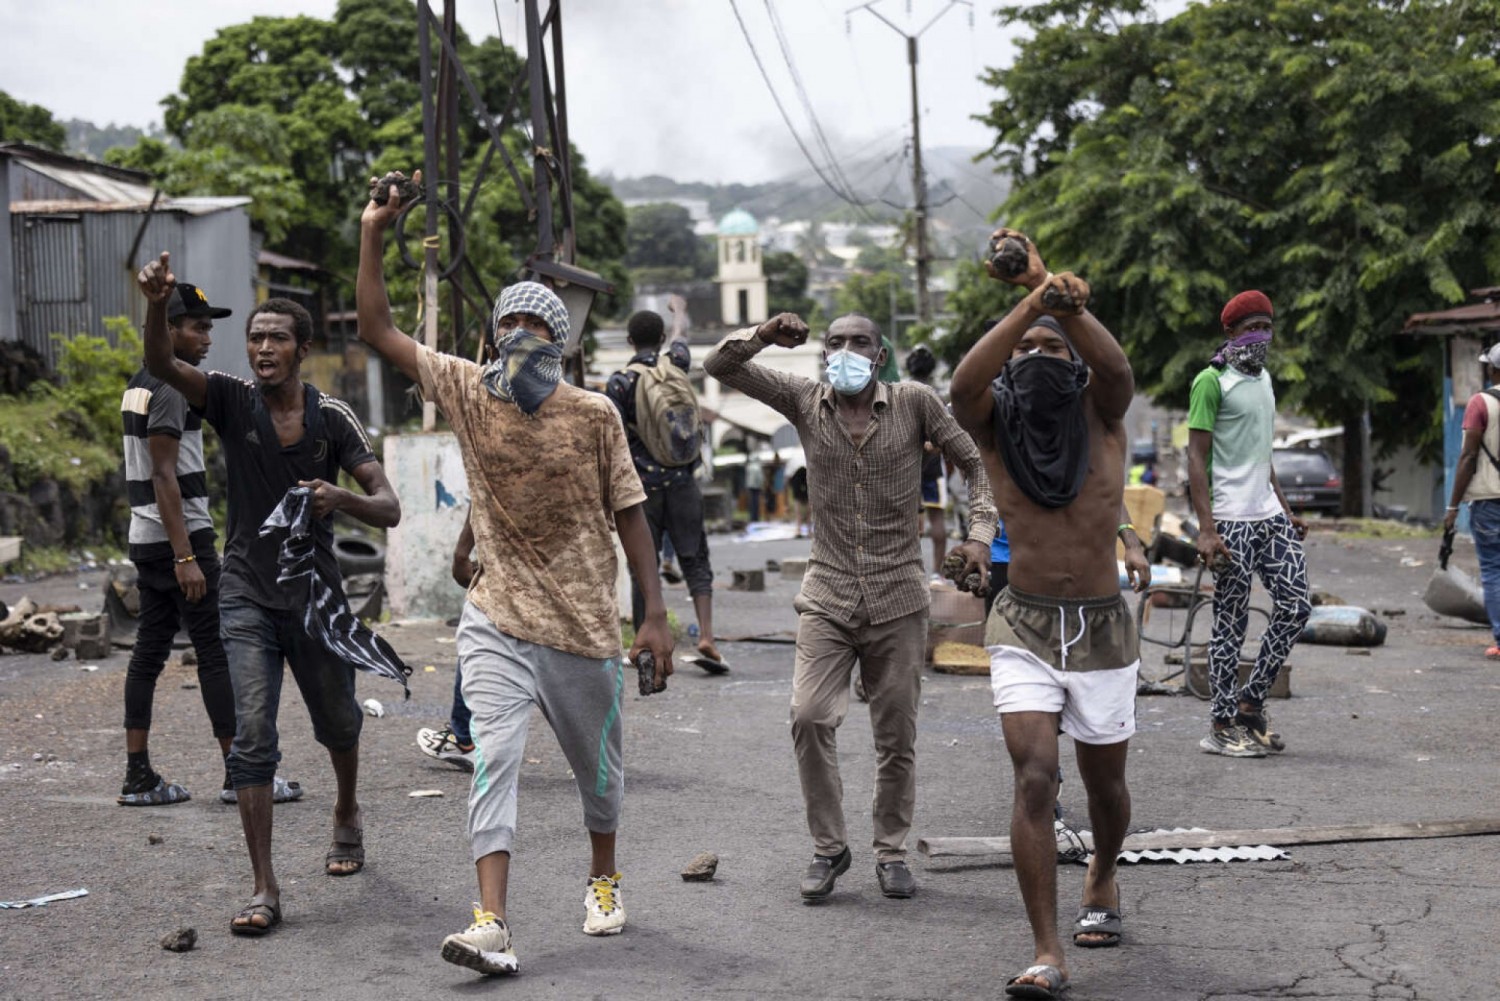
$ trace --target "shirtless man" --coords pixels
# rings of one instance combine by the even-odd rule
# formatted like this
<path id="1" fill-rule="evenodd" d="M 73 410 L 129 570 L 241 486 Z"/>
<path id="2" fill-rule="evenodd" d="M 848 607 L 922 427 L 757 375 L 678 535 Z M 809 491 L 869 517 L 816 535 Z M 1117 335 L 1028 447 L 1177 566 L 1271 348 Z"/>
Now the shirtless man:
<path id="1" fill-rule="evenodd" d="M 1133 395 L 1133 375 L 1124 353 L 1108 331 L 1086 309 L 1089 287 L 1072 273 L 1050 274 L 1029 239 L 1024 273 L 1006 280 L 1031 292 L 981 339 L 957 367 L 950 388 L 954 415 L 979 445 L 1010 540 L 1009 587 L 998 597 L 986 627 L 994 696 L 1014 771 L 1014 804 L 1010 831 L 1018 879 L 1034 937 L 1035 963 L 1006 984 L 1010 996 L 1052 998 L 1069 983 L 1056 923 L 1056 850 L 1052 812 L 1058 789 L 1058 731 L 1072 735 L 1096 843 L 1072 940 L 1079 947 L 1113 946 L 1121 940 L 1116 860 L 1129 821 L 1130 801 L 1125 776 L 1129 737 L 1133 734 L 1138 645 L 1133 619 L 1119 592 L 1114 549 L 1123 496 L 1126 437 L 1122 420 Z M 1001 228 L 995 240 L 1023 235 Z"/>

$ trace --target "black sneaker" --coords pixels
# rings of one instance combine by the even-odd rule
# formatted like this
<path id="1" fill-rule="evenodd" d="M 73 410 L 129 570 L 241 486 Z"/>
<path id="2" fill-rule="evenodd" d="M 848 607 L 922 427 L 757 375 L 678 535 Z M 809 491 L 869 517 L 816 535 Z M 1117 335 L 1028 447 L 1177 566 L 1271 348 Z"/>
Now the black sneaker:
<path id="1" fill-rule="evenodd" d="M 824 899 L 832 893 L 837 877 L 848 870 L 853 856 L 847 845 L 838 856 L 815 855 L 802 880 L 800 889 L 801 895 L 805 901 L 814 902 Z"/>
<path id="2" fill-rule="evenodd" d="M 1265 749 L 1242 725 L 1232 724 L 1225 727 L 1211 727 L 1209 734 L 1200 741 L 1200 748 L 1209 753 L 1233 757 L 1254 758 L 1263 758 L 1268 754 Z"/>
<path id="3" fill-rule="evenodd" d="M 1253 739 L 1269 752 L 1279 753 L 1285 750 L 1286 745 L 1280 734 L 1271 729 L 1269 715 L 1263 707 L 1257 712 L 1249 713 L 1240 710 L 1235 717 L 1236 724 L 1244 728 Z"/>

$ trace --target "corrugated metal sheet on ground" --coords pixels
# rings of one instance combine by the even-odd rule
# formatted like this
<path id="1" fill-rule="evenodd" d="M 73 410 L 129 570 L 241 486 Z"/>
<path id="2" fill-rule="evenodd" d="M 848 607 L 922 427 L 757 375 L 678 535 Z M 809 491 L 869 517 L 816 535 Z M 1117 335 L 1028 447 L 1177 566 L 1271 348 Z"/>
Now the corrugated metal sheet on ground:
<path id="1" fill-rule="evenodd" d="M 1213 848 L 1125 851 L 1120 854 L 1119 862 L 1130 864 L 1149 862 L 1173 862 L 1179 864 L 1207 862 L 1263 861 L 1286 860 L 1291 857 L 1281 848 L 1265 845 L 1252 846 L 1226 846 Z M 1168 834 L 1191 833 L 1213 833 L 1203 828 L 1173 828 L 1133 833 Z M 1086 855 L 1080 861 L 1086 865 L 1091 855 Z"/>

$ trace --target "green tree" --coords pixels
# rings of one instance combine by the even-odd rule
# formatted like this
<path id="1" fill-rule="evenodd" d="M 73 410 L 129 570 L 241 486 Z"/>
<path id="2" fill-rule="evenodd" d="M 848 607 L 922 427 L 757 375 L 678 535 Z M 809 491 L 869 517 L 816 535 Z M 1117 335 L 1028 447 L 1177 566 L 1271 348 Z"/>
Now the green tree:
<path id="1" fill-rule="evenodd" d="M 351 273 L 365 179 L 395 169 L 410 172 L 423 164 L 416 6 L 409 0 L 341 0 L 332 19 L 259 17 L 221 30 L 185 66 L 178 93 L 166 98 L 166 128 L 183 143 L 180 151 L 152 138 L 111 154 L 111 161 L 147 170 L 172 194 L 249 194 L 254 220 L 277 250 L 318 262 L 336 273 Z M 536 224 L 498 156 L 490 163 L 464 234 L 467 256 L 492 294 L 511 280 L 535 247 Z M 574 149 L 573 188 L 579 265 L 601 272 L 618 290 L 595 305 L 596 317 L 620 311 L 631 295 L 625 266 L 625 210 L 608 188 L 592 178 Z M 474 44 L 460 31 L 455 46 L 490 115 L 501 115 L 523 61 L 496 37 Z M 460 176 L 467 196 L 491 138 L 460 86 Z M 401 323 L 415 324 L 416 282 L 403 276 L 394 246 L 389 254 L 391 300 Z M 531 183 L 531 149 L 518 128 L 504 134 L 505 145 L 529 191 Z M 425 211 L 419 206 L 405 221 L 410 251 L 419 258 Z M 489 310 L 466 310 L 466 330 L 447 332 L 460 344 L 479 330 Z M 442 176 L 428 179 L 445 199 L 453 193 Z M 446 220 L 439 257 L 447 262 L 450 245 Z M 554 210 L 561 226 L 558 185 L 553 183 Z M 525 87 L 516 96 L 524 113 Z"/>
<path id="2" fill-rule="evenodd" d="M 1488 283 L 1500 268 L 1500 143 L 1500 2 L 1383 1 L 1331 7 L 1308 0 L 1220 0 L 1157 23 L 1141 0 L 1099 4 L 1056 1 L 1000 9 L 1001 21 L 1029 29 L 1010 68 L 991 70 L 987 78 L 1001 93 L 984 119 L 997 131 L 993 154 L 1016 182 L 1001 216 L 1034 237 L 1054 270 L 1075 269 L 1094 285 L 1096 313 L 1123 338 L 1142 389 L 1169 405 L 1184 405 L 1189 384 L 1219 341 L 1218 308 L 1242 288 L 1264 288 L 1278 305 L 1278 332 L 1271 362 L 1283 403 L 1346 429 L 1346 503 L 1356 508 L 1363 461 L 1356 431 L 1367 406 L 1384 446 L 1436 442 L 1440 362 L 1435 343 L 1392 335 L 1409 312 L 1462 300 L 1465 288 Z M 980 321 L 1004 295 L 961 289 L 957 344 L 978 333 Z M 978 269 L 969 268 L 968 285 L 983 284 Z"/>
<path id="3" fill-rule="evenodd" d="M 693 231 L 692 220 L 687 208 L 674 203 L 663 202 L 642 204 L 630 207 L 627 218 L 627 264 L 632 267 L 660 267 L 683 268 L 691 272 L 699 258 L 699 241 Z"/>
<path id="4" fill-rule="evenodd" d="M 56 121 L 49 110 L 39 105 L 24 103 L 0 89 L 0 141 L 23 141 L 62 152 L 66 142 L 66 129 Z"/>
<path id="5" fill-rule="evenodd" d="M 910 314 L 915 308 L 914 295 L 899 275 L 890 270 L 871 273 L 854 273 L 847 278 L 836 294 L 836 306 L 839 314 L 858 312 L 870 317 L 880 328 L 882 333 L 889 337 L 895 324 L 892 313 L 893 304 L 897 314 Z"/>
<path id="6" fill-rule="evenodd" d="M 771 251 L 763 255 L 763 270 L 767 280 L 768 312 L 773 315 L 789 311 L 809 320 L 815 308 L 815 302 L 807 293 L 809 274 L 807 265 L 794 253 L 785 251 Z"/>

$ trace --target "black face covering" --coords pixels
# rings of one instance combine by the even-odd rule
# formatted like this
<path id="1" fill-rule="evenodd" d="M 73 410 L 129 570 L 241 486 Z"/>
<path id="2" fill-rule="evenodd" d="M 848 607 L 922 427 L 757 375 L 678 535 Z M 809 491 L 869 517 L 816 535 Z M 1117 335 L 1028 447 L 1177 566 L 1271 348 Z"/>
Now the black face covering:
<path id="1" fill-rule="evenodd" d="M 1035 504 L 1052 509 L 1068 505 L 1078 494 L 1088 469 L 1089 445 L 1082 393 L 1088 382 L 1088 370 L 1074 351 L 1071 361 L 1035 353 L 1008 361 L 992 388 L 995 404 L 994 433 L 1000 455 L 1012 480 Z"/>

